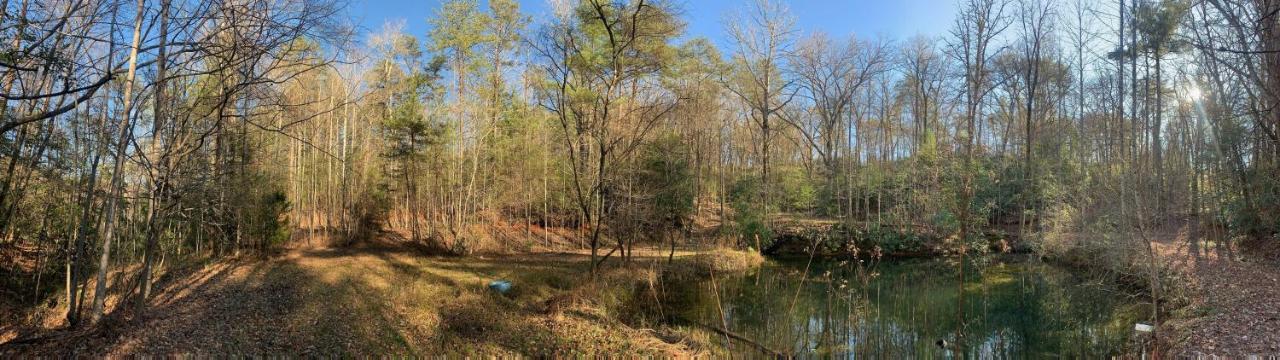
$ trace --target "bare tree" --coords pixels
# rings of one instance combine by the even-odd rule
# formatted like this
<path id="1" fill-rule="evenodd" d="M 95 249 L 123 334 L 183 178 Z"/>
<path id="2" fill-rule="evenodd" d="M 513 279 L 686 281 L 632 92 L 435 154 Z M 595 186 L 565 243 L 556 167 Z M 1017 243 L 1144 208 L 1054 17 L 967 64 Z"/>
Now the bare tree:
<path id="1" fill-rule="evenodd" d="M 128 60 L 128 69 L 123 98 L 121 105 L 121 121 L 118 126 L 119 132 L 116 139 L 115 154 L 110 190 L 112 194 L 108 196 L 105 212 L 105 223 L 102 232 L 102 247 L 90 320 L 95 323 L 101 319 L 104 311 L 106 292 L 107 274 L 110 263 L 111 246 L 118 224 L 117 216 L 123 184 L 123 175 L 122 170 L 125 160 L 125 152 L 133 134 L 132 115 L 130 117 L 132 96 L 135 85 L 139 46 L 142 36 L 141 31 L 146 8 L 144 0 L 137 0 L 136 13 L 134 20 L 132 43 Z"/>
<path id="2" fill-rule="evenodd" d="M 755 0 L 744 12 L 726 19 L 726 29 L 735 45 L 735 52 L 731 59 L 736 72 L 724 81 L 728 89 L 745 103 L 750 110 L 750 117 L 760 129 L 761 180 L 766 221 L 769 217 L 769 209 L 772 203 L 772 185 L 770 177 L 770 147 L 775 124 L 770 122 L 794 100 L 798 92 L 794 86 L 796 79 L 784 77 L 782 71 L 787 57 L 793 49 L 796 34 L 795 20 L 782 2 L 774 0 Z"/>
<path id="3" fill-rule="evenodd" d="M 817 124 L 814 128 L 802 125 L 798 119 L 781 118 L 788 123 L 797 128 L 821 159 L 827 184 L 833 194 L 838 188 L 840 148 L 850 134 L 844 132 L 855 104 L 856 96 L 872 78 L 887 71 L 888 45 L 883 42 L 870 42 L 851 37 L 837 45 L 823 33 L 817 33 L 801 41 L 794 52 L 788 57 L 789 71 L 798 81 L 798 85 L 811 107 L 811 112 L 817 117 Z"/>
<path id="4" fill-rule="evenodd" d="M 951 33 L 953 37 L 949 50 L 951 56 L 961 68 L 962 80 L 964 136 L 959 138 L 963 162 L 961 194 L 956 198 L 959 216 L 960 261 L 962 265 L 959 271 L 959 281 L 962 287 L 965 280 L 964 258 L 968 247 L 966 242 L 972 230 L 972 200 L 974 196 L 973 169 L 976 152 L 981 143 L 976 124 L 983 115 L 983 105 L 988 94 L 994 89 L 991 72 L 988 66 L 1001 49 L 993 49 L 994 43 L 1010 24 L 1005 11 L 1007 3 L 1002 0 L 967 0 L 962 3 Z M 957 309 L 959 317 L 963 323 L 964 300 L 961 296 Z M 958 337 L 964 338 L 962 331 Z"/>
<path id="5" fill-rule="evenodd" d="M 1042 69 L 1045 65 L 1046 59 L 1044 55 L 1046 48 L 1052 40 L 1055 12 L 1052 1 L 1032 0 L 1022 0 L 1019 4 L 1019 13 L 1021 60 L 1023 62 L 1022 81 L 1025 85 L 1024 108 L 1025 129 L 1023 195 L 1020 223 L 1023 233 L 1027 234 L 1025 229 L 1029 223 L 1027 219 L 1028 210 L 1038 211 L 1038 209 L 1029 209 L 1028 201 L 1034 197 L 1038 199 L 1036 165 L 1032 158 L 1034 150 L 1034 141 L 1036 134 L 1035 118 L 1044 118 L 1043 106 L 1038 109 L 1037 99 L 1042 93 Z M 1035 214 L 1030 221 L 1034 222 Z"/>

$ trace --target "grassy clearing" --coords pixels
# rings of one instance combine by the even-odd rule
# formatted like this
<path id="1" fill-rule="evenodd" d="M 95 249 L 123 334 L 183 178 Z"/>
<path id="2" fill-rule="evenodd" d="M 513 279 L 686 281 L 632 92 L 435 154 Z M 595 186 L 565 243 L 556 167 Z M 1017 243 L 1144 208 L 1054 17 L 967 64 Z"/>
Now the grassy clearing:
<path id="1" fill-rule="evenodd" d="M 25 344 L 0 345 L 0 353 L 99 355 L 146 354 L 238 354 L 261 355 L 290 353 L 314 355 L 423 354 L 561 356 L 607 353 L 671 356 L 698 355 L 706 345 L 676 329 L 637 329 L 623 321 L 628 308 L 651 289 L 665 258 L 642 258 L 629 268 L 606 268 L 595 281 L 588 280 L 588 262 L 578 254 L 544 254 L 459 258 L 424 257 L 414 252 L 394 250 L 328 250 L 296 251 L 277 259 L 208 264 L 163 282 L 146 315 L 135 319 L 118 312 L 108 326 L 76 331 L 48 331 L 41 340 Z M 728 251 L 717 255 L 702 254 L 677 257 L 676 266 L 703 269 L 713 265 L 717 272 L 758 266 L 759 257 Z M 487 289 L 488 281 L 507 279 L 516 284 L 509 294 L 500 295 Z"/>

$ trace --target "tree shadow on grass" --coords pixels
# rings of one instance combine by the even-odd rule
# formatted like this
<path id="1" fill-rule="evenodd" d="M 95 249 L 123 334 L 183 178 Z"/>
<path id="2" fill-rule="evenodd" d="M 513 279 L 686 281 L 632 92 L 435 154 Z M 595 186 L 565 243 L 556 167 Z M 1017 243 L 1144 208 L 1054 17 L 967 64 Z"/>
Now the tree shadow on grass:
<path id="1" fill-rule="evenodd" d="M 592 348 L 594 344 L 567 336 L 540 307 L 540 298 L 573 286 L 585 269 L 586 263 L 565 262 L 486 260 L 427 257 L 415 249 L 378 248 L 351 250 L 304 250 L 271 260 L 219 261 L 200 267 L 175 271 L 161 277 L 148 308 L 139 315 L 128 309 L 113 312 L 99 325 L 23 346 L 0 348 L 0 352 L 24 355 L 91 356 L 134 354 L 250 355 L 255 356 L 289 354 L 340 356 L 400 354 L 520 354 L 536 356 L 553 356 Z M 504 278 L 535 291 L 505 296 L 491 292 L 484 284 L 492 278 Z"/>
<path id="2" fill-rule="evenodd" d="M 328 278 L 316 268 L 300 266 L 297 262 L 285 260 L 270 260 L 218 266 L 161 282 L 149 306 L 141 316 L 135 316 L 129 306 L 111 313 L 96 326 L 53 336 L 32 343 L 5 347 L 0 353 L 33 355 L 88 356 L 131 354 L 179 354 L 254 355 L 289 354 L 334 355 L 407 353 L 411 352 L 397 326 L 379 310 L 381 299 L 370 298 L 361 280 L 348 274 Z"/>

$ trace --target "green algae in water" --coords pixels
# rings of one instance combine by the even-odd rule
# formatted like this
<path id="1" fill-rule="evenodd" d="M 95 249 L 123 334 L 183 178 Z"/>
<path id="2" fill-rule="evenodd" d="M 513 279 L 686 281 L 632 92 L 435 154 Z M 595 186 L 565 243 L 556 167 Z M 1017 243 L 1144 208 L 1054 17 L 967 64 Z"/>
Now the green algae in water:
<path id="1" fill-rule="evenodd" d="M 805 274 L 806 262 L 770 262 L 755 272 L 718 277 L 720 307 L 709 280 L 667 282 L 663 305 L 671 322 L 693 322 L 716 327 L 726 324 L 729 330 L 785 354 L 887 357 L 1041 358 L 1045 357 L 1096 358 L 1120 354 L 1126 347 L 1134 325 L 1149 308 L 1108 283 L 1084 279 L 1053 265 L 1004 257 L 988 257 L 967 261 L 962 284 L 959 261 L 947 259 L 887 261 L 872 265 L 835 261 L 813 262 Z M 734 353 L 749 353 L 757 350 L 738 341 L 731 347 Z"/>

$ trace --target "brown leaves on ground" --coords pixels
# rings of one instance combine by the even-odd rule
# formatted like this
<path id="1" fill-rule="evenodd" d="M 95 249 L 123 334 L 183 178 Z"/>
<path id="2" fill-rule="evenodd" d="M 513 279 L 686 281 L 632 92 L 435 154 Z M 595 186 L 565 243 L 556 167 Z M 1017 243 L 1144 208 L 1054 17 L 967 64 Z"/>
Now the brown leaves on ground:
<path id="1" fill-rule="evenodd" d="M 1237 356 L 1260 355 L 1280 355 L 1280 271 L 1275 266 L 1216 258 L 1202 261 L 1189 270 L 1195 279 L 1197 299 L 1189 310 L 1192 317 L 1178 327 L 1185 328 L 1183 338 L 1177 352 L 1190 355 L 1220 355 Z"/>
<path id="2" fill-rule="evenodd" d="M 1236 250 L 1224 243 L 1197 241 L 1190 241 L 1198 236 L 1188 236 L 1196 231 L 1193 225 L 1184 225 L 1158 237 L 1157 250 L 1165 263 L 1182 274 L 1192 293 L 1191 305 L 1180 311 L 1180 319 L 1166 323 L 1176 338 L 1169 340 L 1176 345 L 1171 352 L 1181 356 L 1216 356 L 1245 357 L 1252 355 L 1280 355 L 1280 268 L 1273 262 L 1262 259 L 1241 259 Z"/>

